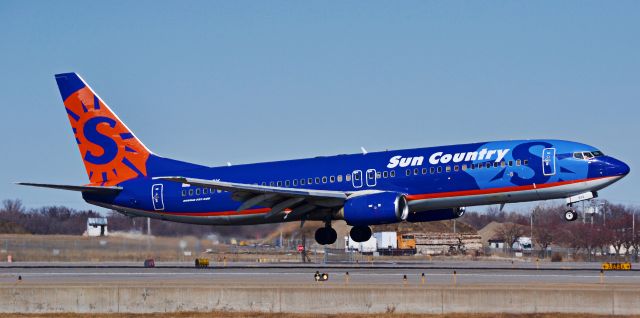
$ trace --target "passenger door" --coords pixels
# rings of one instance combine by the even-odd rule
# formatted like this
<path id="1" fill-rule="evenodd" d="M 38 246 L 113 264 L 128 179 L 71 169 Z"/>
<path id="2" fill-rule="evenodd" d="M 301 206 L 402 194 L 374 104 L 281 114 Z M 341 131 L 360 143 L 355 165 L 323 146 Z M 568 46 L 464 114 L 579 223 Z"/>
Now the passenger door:
<path id="1" fill-rule="evenodd" d="M 542 157 L 543 173 L 546 177 L 547 176 L 555 175 L 556 171 L 556 158 L 555 160 L 556 149 L 554 148 L 546 148 L 543 150 Z"/>
<path id="2" fill-rule="evenodd" d="M 163 195 L 163 184 L 154 184 L 152 187 L 152 194 L 151 192 L 154 210 L 164 210 Z"/>

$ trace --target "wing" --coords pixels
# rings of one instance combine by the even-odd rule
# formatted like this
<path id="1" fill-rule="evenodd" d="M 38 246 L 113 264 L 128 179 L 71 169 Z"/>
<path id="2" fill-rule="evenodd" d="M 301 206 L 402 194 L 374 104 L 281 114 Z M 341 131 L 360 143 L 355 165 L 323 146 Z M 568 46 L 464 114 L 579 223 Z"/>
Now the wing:
<path id="1" fill-rule="evenodd" d="M 242 203 L 237 210 L 242 211 L 258 205 L 272 208 L 265 216 L 265 219 L 283 212 L 287 209 L 292 211 L 285 215 L 286 218 L 301 216 L 319 208 L 333 208 L 342 206 L 348 195 L 348 193 L 337 191 L 306 189 L 264 186 L 253 184 L 248 184 L 181 177 L 177 176 L 173 177 L 157 177 L 155 179 L 171 181 L 195 186 L 227 191 L 231 192 L 233 199 Z"/>
<path id="2" fill-rule="evenodd" d="M 68 185 L 52 184 L 30 183 L 20 182 L 15 184 L 21 185 L 39 187 L 66 190 L 84 192 L 90 192 L 108 194 L 115 194 L 121 191 L 122 189 L 121 187 L 113 186 L 84 186 Z"/>

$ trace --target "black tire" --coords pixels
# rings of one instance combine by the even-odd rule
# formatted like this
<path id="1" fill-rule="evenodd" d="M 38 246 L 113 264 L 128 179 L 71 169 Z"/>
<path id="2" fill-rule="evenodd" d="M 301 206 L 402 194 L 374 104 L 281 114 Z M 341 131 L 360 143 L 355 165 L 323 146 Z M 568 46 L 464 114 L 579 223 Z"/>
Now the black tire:
<path id="1" fill-rule="evenodd" d="M 333 244 L 336 242 L 337 238 L 337 232 L 332 228 L 326 228 L 327 238 L 326 244 Z"/>
<path id="2" fill-rule="evenodd" d="M 565 220 L 570 222 L 576 220 L 577 218 L 577 213 L 575 211 L 571 210 L 567 210 L 564 215 L 564 218 Z"/>
<path id="3" fill-rule="evenodd" d="M 358 242 L 365 242 L 369 240 L 372 234 L 371 228 L 368 226 L 354 226 L 350 231 L 350 236 L 353 241 Z"/>
<path id="4" fill-rule="evenodd" d="M 327 236 L 326 232 L 327 232 L 326 228 L 318 228 L 315 233 L 315 239 L 318 244 L 323 245 L 327 244 Z"/>

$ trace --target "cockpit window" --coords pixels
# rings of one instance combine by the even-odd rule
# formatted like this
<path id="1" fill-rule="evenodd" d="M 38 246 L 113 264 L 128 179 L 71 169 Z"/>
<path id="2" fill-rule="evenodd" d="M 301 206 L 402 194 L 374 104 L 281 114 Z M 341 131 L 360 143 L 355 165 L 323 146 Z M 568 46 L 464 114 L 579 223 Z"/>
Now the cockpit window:
<path id="1" fill-rule="evenodd" d="M 573 153 L 573 157 L 577 159 L 583 159 L 587 160 L 592 159 L 595 157 L 600 157 L 605 155 L 600 151 L 596 150 L 597 151 L 590 152 L 586 151 L 578 152 Z"/>

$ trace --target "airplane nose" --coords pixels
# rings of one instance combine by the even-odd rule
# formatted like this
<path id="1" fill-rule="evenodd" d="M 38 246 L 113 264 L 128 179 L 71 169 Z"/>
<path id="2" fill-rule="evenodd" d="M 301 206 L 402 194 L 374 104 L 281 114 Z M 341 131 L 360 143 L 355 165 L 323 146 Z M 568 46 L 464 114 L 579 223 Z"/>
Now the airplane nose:
<path id="1" fill-rule="evenodd" d="M 625 163 L 619 160 L 613 158 L 609 158 L 609 164 L 607 170 L 608 173 L 613 176 L 623 176 L 627 175 L 630 171 L 630 167 Z"/>

